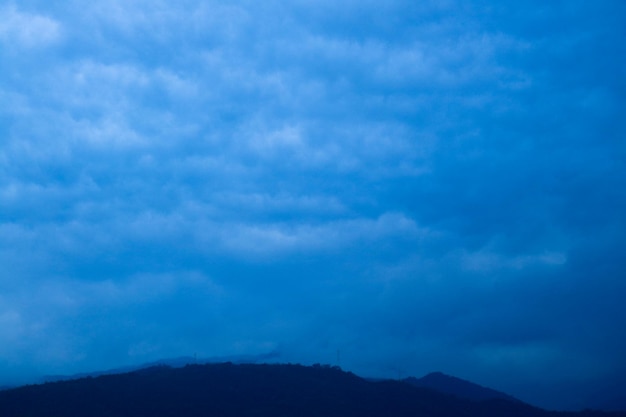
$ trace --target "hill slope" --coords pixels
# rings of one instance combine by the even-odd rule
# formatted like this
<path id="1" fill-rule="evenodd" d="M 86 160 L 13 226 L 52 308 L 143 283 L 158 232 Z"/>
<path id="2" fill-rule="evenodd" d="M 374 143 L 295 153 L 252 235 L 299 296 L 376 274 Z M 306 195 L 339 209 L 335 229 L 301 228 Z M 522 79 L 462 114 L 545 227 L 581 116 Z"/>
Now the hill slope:
<path id="1" fill-rule="evenodd" d="M 440 372 L 433 372 L 419 379 L 412 377 L 406 378 L 404 381 L 417 387 L 428 388 L 438 391 L 474 401 L 481 401 L 498 399 L 519 402 L 517 399 L 507 394 L 488 388 L 479 385 L 459 378 L 447 375 Z"/>
<path id="2" fill-rule="evenodd" d="M 520 417 L 548 417 L 557 415 L 520 403 L 503 400 L 495 400 L 478 403 L 416 387 L 400 381 L 369 382 L 353 374 L 325 366 L 306 367 L 298 365 L 238 365 L 226 364 L 190 365 L 183 368 L 155 367 L 129 373 L 34 385 L 0 392 L 0 415 L 4 417 L 103 417 L 107 416 L 126 417 L 144 417 L 254 416 L 349 417 L 353 416 L 438 417 L 456 416 L 479 417 L 503 416 Z M 578 415 L 569 413 L 562 413 L 557 416 Z"/>

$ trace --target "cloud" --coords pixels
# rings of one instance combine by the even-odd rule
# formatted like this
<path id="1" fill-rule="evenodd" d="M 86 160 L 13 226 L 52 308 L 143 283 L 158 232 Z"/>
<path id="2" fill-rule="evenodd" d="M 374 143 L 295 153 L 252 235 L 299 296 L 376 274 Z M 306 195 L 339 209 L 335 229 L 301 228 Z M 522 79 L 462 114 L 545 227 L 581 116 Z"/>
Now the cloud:
<path id="1" fill-rule="evenodd" d="M 179 320 L 184 322 L 186 314 L 198 314 L 213 310 L 219 302 L 203 307 L 198 302 L 201 298 L 204 303 L 224 297 L 224 292 L 208 278 L 197 272 L 192 271 L 173 274 L 143 274 L 131 276 L 124 280 L 110 279 L 94 282 L 83 282 L 58 276 L 51 279 L 43 278 L 28 290 L 18 288 L 8 292 L 0 317 L 4 339 L 21 348 L 21 353 L 17 356 L 12 349 L 2 354 L 16 364 L 30 364 L 41 369 L 47 363 L 59 364 L 71 359 L 76 365 L 76 371 L 86 364 L 92 364 L 98 361 L 108 361 L 109 349 L 107 339 L 113 336 L 107 332 L 118 328 L 118 332 L 124 332 L 136 323 L 149 319 L 160 320 L 149 311 L 152 305 L 173 302 L 177 307 L 177 316 L 164 319 L 163 323 Z M 137 354 L 138 345 L 148 343 L 157 343 L 164 346 L 175 344 L 174 335 L 168 332 L 158 335 L 157 328 L 137 330 L 137 335 L 133 336 L 119 334 L 109 341 L 117 349 L 126 347 Z M 182 298 L 188 306 L 182 310 L 177 298 Z M 108 330 L 102 334 L 98 329 L 99 325 Z M 53 365 L 49 370 L 56 370 L 58 365 Z M 109 366 L 115 366 L 115 362 L 109 362 Z M 191 291 L 193 296 L 185 294 Z M 182 323 L 180 329 L 186 327 Z"/>
<path id="2" fill-rule="evenodd" d="M 62 25 L 57 21 L 49 17 L 43 15 L 26 13 L 19 10 L 12 4 L 6 5 L 0 9 L 0 41 L 8 47 L 13 47 L 16 45 L 27 49 L 47 46 L 52 45 L 60 41 L 62 36 Z"/>
<path id="3" fill-rule="evenodd" d="M 562 265 L 567 262 L 567 257 L 562 253 L 546 253 L 535 255 L 516 256 L 512 258 L 504 258 L 500 255 L 489 251 L 484 248 L 479 251 L 471 253 L 464 252 L 461 257 L 462 268 L 466 270 L 474 272 L 491 273 L 499 269 L 503 268 L 522 269 L 529 266 L 536 265 Z"/>
<path id="4" fill-rule="evenodd" d="M 422 230 L 411 220 L 397 213 L 387 213 L 374 220 L 370 219 L 353 219 L 333 222 L 320 225 L 274 224 L 260 226 L 238 225 L 226 228 L 224 235 L 224 246 L 228 249 L 247 257 L 259 254 L 270 254 L 274 252 L 309 251 L 337 249 L 359 242 L 359 243 L 382 240 L 388 236 L 401 235 L 406 235 L 419 238 L 428 234 L 427 230 Z"/>
<path id="5" fill-rule="evenodd" d="M 190 0 L 182 3 L 104 1 L 9 5 L 0 9 L 4 83 L 0 89 L 0 264 L 0 319 L 6 375 L 87 370 L 192 353 L 209 356 L 277 350 L 294 362 L 333 362 L 341 349 L 342 366 L 360 373 L 384 376 L 441 370 L 499 388 L 514 373 L 511 393 L 548 402 L 532 382 L 542 377 L 530 363 L 553 364 L 556 371 L 597 382 L 612 369 L 624 369 L 618 320 L 622 316 L 624 199 L 623 95 L 621 6 L 612 3 L 555 5 L 440 2 L 235 2 L 228 5 Z M 581 364 L 569 374 L 564 363 L 571 359 Z M 555 375 L 554 386 L 566 383 Z"/>

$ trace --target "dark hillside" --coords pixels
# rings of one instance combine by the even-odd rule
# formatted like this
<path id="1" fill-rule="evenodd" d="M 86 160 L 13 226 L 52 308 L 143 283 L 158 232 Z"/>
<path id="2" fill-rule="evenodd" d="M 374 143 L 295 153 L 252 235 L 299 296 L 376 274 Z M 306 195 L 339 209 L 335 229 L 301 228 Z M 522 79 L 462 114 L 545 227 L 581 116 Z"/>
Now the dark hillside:
<path id="1" fill-rule="evenodd" d="M 324 366 L 307 367 L 296 365 L 237 365 L 226 363 L 207 365 L 190 365 L 183 368 L 155 367 L 129 373 L 28 386 L 0 392 L 0 416 L 5 417 L 133 417 L 260 416 L 342 417 L 361 416 L 479 417 L 504 416 L 520 417 L 549 416 L 553 414 L 529 406 L 508 401 L 491 401 L 476 403 L 396 381 L 369 382 L 350 373 Z"/>
<path id="2" fill-rule="evenodd" d="M 458 397 L 476 401 L 494 400 L 498 399 L 512 401 L 520 401 L 515 398 L 502 392 L 487 388 L 465 380 L 438 372 L 433 372 L 419 379 L 412 377 L 406 378 L 404 381 L 417 387 L 428 388 L 441 392 L 450 394 Z"/>

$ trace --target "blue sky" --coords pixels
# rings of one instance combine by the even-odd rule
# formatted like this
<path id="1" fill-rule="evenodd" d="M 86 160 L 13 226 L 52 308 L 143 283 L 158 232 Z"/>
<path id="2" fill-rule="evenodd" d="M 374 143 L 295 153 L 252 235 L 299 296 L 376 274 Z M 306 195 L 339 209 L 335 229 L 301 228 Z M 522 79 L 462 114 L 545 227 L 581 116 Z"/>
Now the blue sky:
<path id="1" fill-rule="evenodd" d="M 196 353 L 200 357 L 277 352 L 281 361 L 336 363 L 363 376 L 409 376 L 439 370 L 497 388 L 544 407 L 573 408 L 601 403 L 596 390 L 626 385 L 626 303 L 626 110 L 626 4 L 622 1 L 312 1 L 232 1 L 90 0 L 0 2 L 0 385 L 29 382 L 41 375 L 90 371 Z"/>

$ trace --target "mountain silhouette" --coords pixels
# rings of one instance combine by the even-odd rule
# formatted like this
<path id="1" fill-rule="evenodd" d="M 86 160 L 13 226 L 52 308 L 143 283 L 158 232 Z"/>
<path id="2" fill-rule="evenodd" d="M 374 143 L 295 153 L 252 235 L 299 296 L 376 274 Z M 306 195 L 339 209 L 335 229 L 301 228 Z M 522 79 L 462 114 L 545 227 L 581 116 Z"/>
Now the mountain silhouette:
<path id="1" fill-rule="evenodd" d="M 92 377 L 20 387 L 0 392 L 0 417 L 181 417 L 248 417 L 323 417 L 494 417 L 498 416 L 517 417 L 598 417 L 603 416 L 626 417 L 626 413 L 585 412 L 581 413 L 553 413 L 516 401 L 498 399 L 476 402 L 399 381 L 388 380 L 371 382 L 336 367 L 317 365 L 311 367 L 291 364 L 271 365 L 222 363 L 218 364 L 190 365 L 180 368 L 173 368 L 163 365 L 121 374 Z"/>
<path id="2" fill-rule="evenodd" d="M 475 401 L 482 401 L 499 399 L 517 402 L 521 401 L 505 393 L 481 386 L 477 384 L 452 376 L 447 375 L 440 372 L 432 372 L 421 378 L 410 377 L 405 379 L 404 381 L 417 387 L 434 389 L 433 390 L 453 395 L 457 397 Z"/>
<path id="3" fill-rule="evenodd" d="M 238 364 L 249 363 L 266 363 L 279 357 L 281 355 L 276 350 L 271 352 L 255 355 L 233 355 L 217 357 L 211 357 L 199 358 L 195 356 L 184 356 L 169 358 L 165 358 L 143 364 L 110 369 L 103 371 L 89 372 L 70 375 L 45 375 L 40 382 L 53 382 L 115 374 L 127 373 L 143 369 L 165 365 L 174 368 L 181 367 L 192 364 L 224 363 L 227 362 Z"/>

